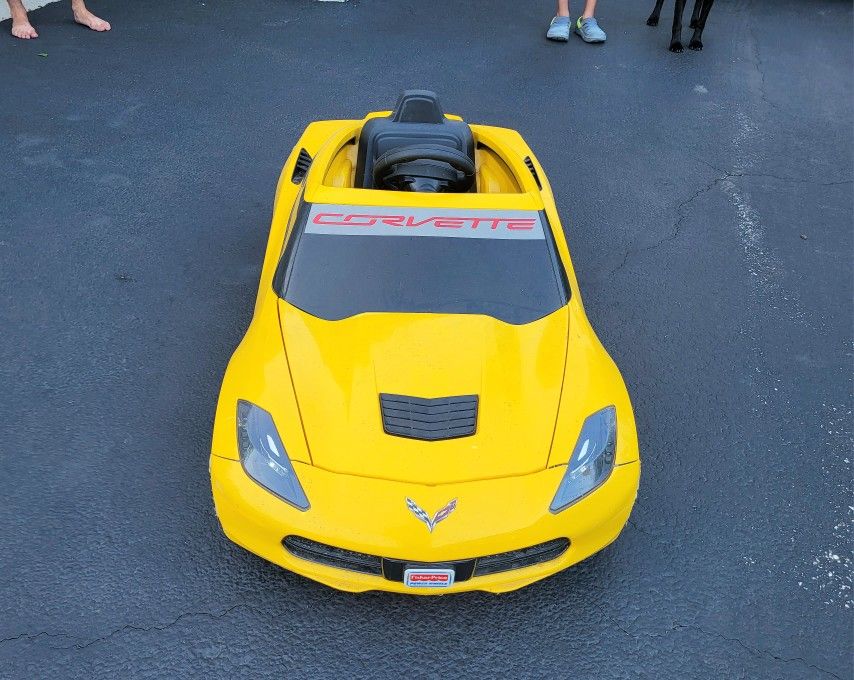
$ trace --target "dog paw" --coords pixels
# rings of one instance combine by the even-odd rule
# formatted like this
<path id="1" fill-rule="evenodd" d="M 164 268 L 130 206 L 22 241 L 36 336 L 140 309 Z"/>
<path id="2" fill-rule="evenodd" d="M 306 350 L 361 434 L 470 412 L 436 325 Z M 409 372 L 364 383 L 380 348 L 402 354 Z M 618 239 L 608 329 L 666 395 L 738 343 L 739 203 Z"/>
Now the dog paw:
<path id="1" fill-rule="evenodd" d="M 683 46 L 681 41 L 672 41 L 668 49 L 672 52 L 677 53 L 683 53 Z"/>
<path id="2" fill-rule="evenodd" d="M 695 51 L 701 51 L 703 48 L 703 42 L 697 39 L 692 39 L 689 43 L 688 48 Z"/>
<path id="3" fill-rule="evenodd" d="M 647 19 L 646 23 L 648 26 L 652 26 L 654 27 L 658 25 L 659 21 L 659 17 L 655 16 L 651 16 Z"/>

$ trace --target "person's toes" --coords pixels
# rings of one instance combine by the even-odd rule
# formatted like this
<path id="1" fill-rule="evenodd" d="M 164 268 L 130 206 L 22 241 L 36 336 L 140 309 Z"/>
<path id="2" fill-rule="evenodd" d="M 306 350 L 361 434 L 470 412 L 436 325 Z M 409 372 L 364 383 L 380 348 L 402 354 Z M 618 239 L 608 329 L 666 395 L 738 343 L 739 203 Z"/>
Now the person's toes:
<path id="1" fill-rule="evenodd" d="M 14 37 L 21 39 L 26 39 L 37 38 L 38 35 L 34 28 L 28 22 L 21 24 L 13 24 L 11 32 Z"/>
<path id="2" fill-rule="evenodd" d="M 106 21 L 88 12 L 84 14 L 75 15 L 75 21 L 97 32 L 109 31 L 111 28 L 110 24 Z"/>

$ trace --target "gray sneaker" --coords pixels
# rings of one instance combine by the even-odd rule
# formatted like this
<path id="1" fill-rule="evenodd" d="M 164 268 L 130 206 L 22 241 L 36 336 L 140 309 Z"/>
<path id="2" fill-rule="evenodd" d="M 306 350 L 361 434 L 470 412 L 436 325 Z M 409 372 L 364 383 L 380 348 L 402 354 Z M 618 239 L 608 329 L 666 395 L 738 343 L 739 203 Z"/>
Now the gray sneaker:
<path id="1" fill-rule="evenodd" d="M 606 41 L 606 34 L 599 26 L 595 18 L 584 18 L 580 17 L 575 25 L 574 30 L 586 43 L 602 43 Z"/>
<path id="2" fill-rule="evenodd" d="M 570 26 L 571 21 L 569 17 L 555 16 L 551 22 L 546 37 L 551 40 L 565 42 L 569 40 Z"/>

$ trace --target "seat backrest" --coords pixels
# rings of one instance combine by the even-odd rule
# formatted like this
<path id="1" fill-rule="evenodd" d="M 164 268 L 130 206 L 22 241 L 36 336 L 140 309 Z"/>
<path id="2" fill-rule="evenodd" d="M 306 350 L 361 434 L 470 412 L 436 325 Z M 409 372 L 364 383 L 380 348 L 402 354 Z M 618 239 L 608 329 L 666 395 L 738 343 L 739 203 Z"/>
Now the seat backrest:
<path id="1" fill-rule="evenodd" d="M 436 94 L 426 90 L 406 90 L 400 97 L 391 115 L 386 118 L 372 118 L 365 123 L 360 134 L 354 183 L 357 188 L 375 188 L 373 176 L 374 163 L 378 157 L 390 150 L 406 146 L 425 143 L 446 145 L 467 154 L 474 162 L 474 138 L 467 123 L 446 119 Z"/>

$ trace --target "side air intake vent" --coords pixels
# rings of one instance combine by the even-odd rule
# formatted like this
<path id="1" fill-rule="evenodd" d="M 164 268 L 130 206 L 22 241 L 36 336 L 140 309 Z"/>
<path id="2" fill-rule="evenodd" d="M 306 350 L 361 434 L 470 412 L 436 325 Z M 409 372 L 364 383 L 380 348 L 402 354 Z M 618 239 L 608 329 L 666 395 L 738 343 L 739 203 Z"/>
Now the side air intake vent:
<path id="1" fill-rule="evenodd" d="M 283 539 L 284 546 L 290 553 L 302 559 L 342 569 L 380 576 L 383 572 L 382 567 L 382 558 L 320 543 L 295 535 L 289 535 Z"/>
<path id="2" fill-rule="evenodd" d="M 524 162 L 528 168 L 531 174 L 535 180 L 537 185 L 539 189 L 542 189 L 542 185 L 540 179 L 532 161 L 532 159 L 528 156 L 524 157 Z"/>
<path id="3" fill-rule="evenodd" d="M 567 538 L 558 538 L 541 544 L 521 549 L 478 558 L 474 572 L 474 576 L 479 576 L 509 571 L 537 564 L 555 559 L 566 551 L 570 543 Z"/>
<path id="4" fill-rule="evenodd" d="M 391 435 L 429 441 L 449 439 L 473 435 L 476 430 L 478 403 L 478 395 L 453 396 L 429 399 L 393 394 L 379 394 L 384 432 Z"/>
<path id="5" fill-rule="evenodd" d="M 296 161 L 294 171 L 292 177 L 292 182 L 295 184 L 300 184 L 306 176 L 312 161 L 312 158 L 304 148 L 301 148 L 298 157 Z"/>

